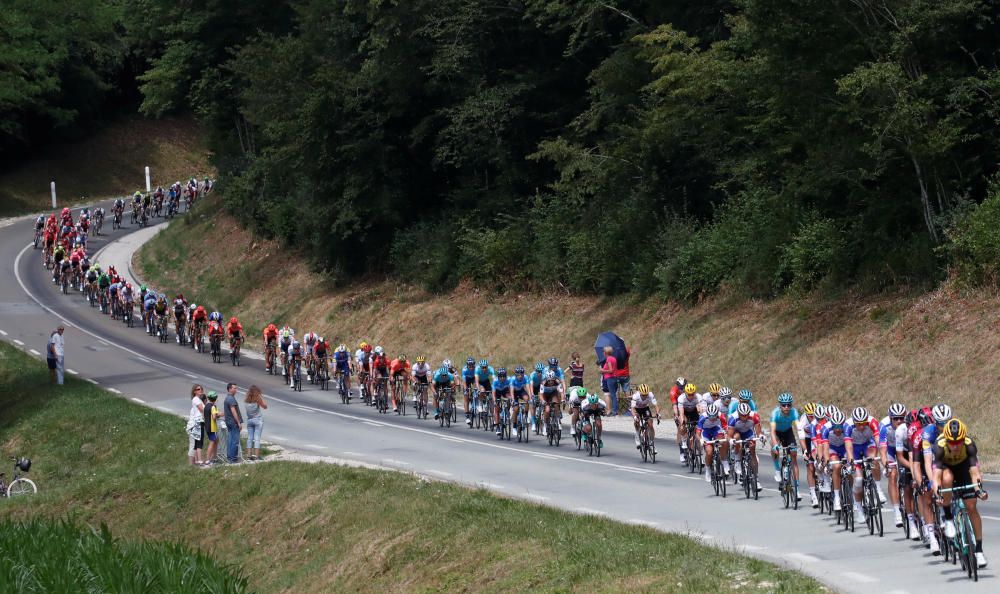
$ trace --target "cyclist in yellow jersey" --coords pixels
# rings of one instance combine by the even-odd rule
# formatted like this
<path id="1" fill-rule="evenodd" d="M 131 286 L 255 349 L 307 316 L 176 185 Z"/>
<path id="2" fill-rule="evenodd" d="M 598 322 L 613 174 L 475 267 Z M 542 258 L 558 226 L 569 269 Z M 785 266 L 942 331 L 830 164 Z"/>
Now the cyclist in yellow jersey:
<path id="1" fill-rule="evenodd" d="M 939 488 L 947 489 L 957 486 L 974 485 L 976 490 L 963 492 L 959 496 L 964 499 L 976 539 L 975 557 L 979 568 L 986 567 L 987 561 L 982 549 L 982 520 L 977 507 L 977 497 L 984 500 L 988 499 L 988 494 L 982 490 L 982 476 L 979 466 L 977 448 L 974 440 L 968 436 L 966 425 L 960 420 L 954 417 L 946 423 L 933 448 L 935 481 Z M 946 537 L 953 538 L 956 532 L 951 505 L 952 493 L 945 493 L 940 497 L 943 501 L 942 508 L 945 519 L 943 528 Z"/>

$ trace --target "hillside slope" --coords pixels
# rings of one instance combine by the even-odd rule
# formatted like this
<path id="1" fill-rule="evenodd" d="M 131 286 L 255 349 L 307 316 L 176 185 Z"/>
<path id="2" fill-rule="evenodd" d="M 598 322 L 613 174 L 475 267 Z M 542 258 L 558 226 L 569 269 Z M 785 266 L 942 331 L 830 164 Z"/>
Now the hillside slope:
<path id="1" fill-rule="evenodd" d="M 78 203 L 81 197 L 94 198 L 120 195 L 144 188 L 144 166 L 150 166 L 153 187 L 196 176 L 211 175 L 207 149 L 199 127 L 192 117 L 176 117 L 152 120 L 134 116 L 117 120 L 92 137 L 81 142 L 49 146 L 26 162 L 6 164 L 0 172 L 0 216 L 45 209 L 51 207 L 49 181 L 56 181 L 60 206 Z"/>
<path id="2" fill-rule="evenodd" d="M 998 443 L 1000 432 L 978 415 L 985 395 L 1000 389 L 1000 297 L 982 292 L 964 295 L 949 286 L 921 295 L 845 296 L 835 299 L 748 301 L 734 297 L 714 299 L 691 309 L 655 300 L 635 301 L 555 294 L 494 294 L 489 288 L 464 285 L 450 294 L 434 295 L 390 281 L 362 283 L 337 289 L 274 242 L 252 237 L 229 216 L 206 217 L 203 213 L 163 231 L 136 255 L 137 272 L 157 286 L 184 293 L 198 302 L 220 308 L 225 315 L 238 315 L 254 334 L 267 322 L 286 323 L 302 331 L 313 330 L 351 345 L 362 339 L 385 345 L 390 353 L 425 354 L 432 360 L 487 356 L 495 363 L 528 365 L 554 354 L 564 361 L 574 349 L 584 354 L 589 389 L 598 387 L 592 346 L 597 333 L 611 328 L 627 339 L 633 351 L 632 379 L 647 382 L 662 394 L 677 375 L 685 375 L 700 385 L 718 381 L 735 388 L 750 387 L 769 410 L 777 392 L 790 389 L 801 403 L 809 399 L 849 407 L 865 404 L 881 419 L 889 403 L 899 400 L 909 406 L 949 402 L 983 443 Z M 992 447 L 985 454 L 994 470 L 1000 458 Z M 210 202 L 201 213 L 217 211 Z"/>

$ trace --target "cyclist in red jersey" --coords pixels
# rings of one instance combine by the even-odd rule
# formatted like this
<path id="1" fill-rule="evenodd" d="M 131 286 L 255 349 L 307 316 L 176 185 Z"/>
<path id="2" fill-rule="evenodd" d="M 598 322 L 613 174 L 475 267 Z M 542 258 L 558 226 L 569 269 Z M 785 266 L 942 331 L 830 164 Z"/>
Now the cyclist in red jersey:
<path id="1" fill-rule="evenodd" d="M 686 378 L 682 376 L 677 378 L 675 385 L 671 387 L 670 394 L 670 400 L 673 411 L 673 416 L 675 424 L 678 430 L 676 438 L 678 447 L 680 452 L 680 459 L 683 464 L 685 459 L 681 433 L 679 430 L 681 414 L 678 407 L 678 399 L 683 393 L 683 389 L 687 382 Z"/>

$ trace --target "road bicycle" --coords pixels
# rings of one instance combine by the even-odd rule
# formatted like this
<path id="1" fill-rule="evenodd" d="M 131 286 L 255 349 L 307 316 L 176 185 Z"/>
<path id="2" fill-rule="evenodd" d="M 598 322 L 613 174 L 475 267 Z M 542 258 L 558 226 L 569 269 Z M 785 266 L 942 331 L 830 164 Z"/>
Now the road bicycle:
<path id="1" fill-rule="evenodd" d="M 419 381 L 415 382 L 414 391 L 414 406 L 417 418 L 420 419 L 426 419 L 428 416 L 427 403 L 428 399 L 427 396 L 428 384 Z"/>
<path id="2" fill-rule="evenodd" d="M 405 416 L 406 412 L 407 389 L 406 385 L 407 383 L 402 375 L 395 376 L 393 381 L 394 389 L 393 391 L 396 396 L 396 411 L 397 415 Z"/>
<path id="3" fill-rule="evenodd" d="M 275 365 L 276 347 L 273 340 L 268 340 L 265 347 L 265 358 L 266 370 L 270 375 L 274 375 L 275 371 Z"/>
<path id="4" fill-rule="evenodd" d="M 499 422 L 498 429 L 499 433 L 498 434 L 501 440 L 505 439 L 509 441 L 511 438 L 512 427 L 511 418 L 511 403 L 509 398 L 503 397 L 498 404 L 498 418 Z"/>
<path id="5" fill-rule="evenodd" d="M 369 388 L 370 373 L 366 371 L 360 371 L 358 375 L 359 389 L 360 398 L 365 405 L 371 406 L 372 402 L 371 394 Z"/>
<path id="6" fill-rule="evenodd" d="M 335 373 L 337 389 L 343 404 L 350 404 L 350 393 L 346 386 L 345 375 L 343 371 L 338 369 Z"/>
<path id="7" fill-rule="evenodd" d="M 557 447 L 560 445 L 562 429 L 561 421 L 562 413 L 561 407 L 554 404 L 546 405 L 549 409 L 548 422 L 545 431 L 549 445 Z"/>
<path id="8" fill-rule="evenodd" d="M 213 363 L 222 363 L 222 358 L 221 347 L 222 335 L 215 334 L 210 336 L 210 347 Z"/>
<path id="9" fill-rule="evenodd" d="M 716 496 L 726 497 L 726 490 L 728 478 L 725 472 L 720 447 L 729 441 L 724 438 L 705 442 L 706 445 L 712 444 L 714 448 L 710 471 L 711 483 Z"/>
<path id="10" fill-rule="evenodd" d="M 697 442 L 697 423 L 686 419 L 685 423 L 687 450 L 687 465 L 690 473 L 699 474 L 704 471 L 704 466 L 701 448 Z"/>
<path id="11" fill-rule="evenodd" d="M 543 406 L 539 397 L 535 395 L 532 400 L 531 407 L 532 412 L 531 417 L 531 425 L 536 436 L 543 434 L 543 421 L 542 414 Z"/>
<path id="12" fill-rule="evenodd" d="M 854 497 L 853 496 L 853 486 L 854 476 L 850 465 L 840 460 L 831 461 L 831 464 L 840 466 L 838 470 L 840 473 L 840 507 L 836 510 L 838 526 L 842 522 L 846 531 L 854 532 L 855 528 L 853 508 Z"/>
<path id="13" fill-rule="evenodd" d="M 175 332 L 177 336 L 177 340 L 179 345 L 183 347 L 187 345 L 186 322 L 185 318 L 175 319 Z"/>
<path id="14" fill-rule="evenodd" d="M 384 414 L 388 412 L 388 378 L 384 376 L 381 376 L 375 379 L 375 399 L 378 412 Z"/>
<path id="15" fill-rule="evenodd" d="M 487 390 L 481 390 L 478 394 L 478 398 L 475 402 L 477 425 L 485 431 L 491 431 L 493 428 L 491 408 L 492 410 L 492 396 Z"/>
<path id="16" fill-rule="evenodd" d="M 656 451 L 654 444 L 654 438 L 649 426 L 652 417 L 647 407 L 646 409 L 637 409 L 639 426 L 639 444 L 637 447 L 643 462 L 655 463 Z M 659 425 L 660 419 L 657 414 L 656 419 Z"/>
<path id="17" fill-rule="evenodd" d="M 876 482 L 873 475 L 873 467 L 880 462 L 878 458 L 866 457 L 862 462 L 862 507 L 870 535 L 874 535 L 877 531 L 881 538 L 884 534 L 884 528 L 882 514 L 882 503 L 878 495 Z"/>
<path id="18" fill-rule="evenodd" d="M 759 466 L 755 450 L 751 447 L 758 438 L 751 437 L 743 440 L 735 440 L 733 444 L 741 444 L 741 450 L 739 462 L 740 471 L 738 479 L 742 476 L 744 494 L 747 499 L 753 498 L 755 500 L 759 499 L 758 474 Z"/>
<path id="19" fill-rule="evenodd" d="M 302 362 L 300 357 L 292 356 L 293 362 L 292 364 L 293 368 L 291 374 L 291 382 L 293 391 L 302 392 L 302 380 L 301 376 L 302 370 Z"/>
<path id="20" fill-rule="evenodd" d="M 526 444 L 529 440 L 529 435 L 531 431 L 531 418 L 529 412 L 529 407 L 526 400 L 518 398 L 517 414 L 515 416 L 515 427 L 519 443 L 522 439 Z"/>
<path id="21" fill-rule="evenodd" d="M 156 314 L 156 323 L 158 327 L 158 338 L 161 343 L 165 343 L 169 340 L 168 321 L 168 317 L 165 315 Z"/>
<path id="22" fill-rule="evenodd" d="M 833 510 L 833 497 L 831 467 L 829 464 L 818 464 L 816 473 L 817 491 L 820 513 L 825 513 L 832 516 Z"/>
<path id="23" fill-rule="evenodd" d="M 978 582 L 978 565 L 975 557 L 976 547 L 976 539 L 970 516 L 963 496 L 966 492 L 975 491 L 978 497 L 980 492 L 985 493 L 979 485 L 970 484 L 945 489 L 940 487 L 937 492 L 939 497 L 947 493 L 952 494 L 951 508 L 955 529 L 955 536 L 941 543 L 942 549 L 947 548 L 951 551 L 946 555 L 946 559 L 950 556 L 953 565 L 960 562 L 962 569 L 966 571 L 968 578 Z"/>
<path id="24" fill-rule="evenodd" d="M 601 414 L 595 411 L 582 412 L 581 417 L 583 421 L 581 428 L 581 439 L 589 456 L 593 456 L 600 457 L 603 446 L 601 428 L 597 422 L 600 418 Z M 582 431 L 589 425 L 590 431 Z"/>
<path id="25" fill-rule="evenodd" d="M 37 493 L 37 486 L 32 480 L 21 476 L 21 472 L 27 473 L 30 469 L 31 463 L 30 459 L 17 457 L 9 459 L 14 463 L 13 479 L 8 484 L 5 473 L 0 472 L 0 496 L 9 497 L 13 497 L 25 495 L 31 495 Z"/>
<path id="26" fill-rule="evenodd" d="M 799 499 L 798 486 L 793 477 L 792 461 L 790 453 L 797 449 L 795 445 L 783 446 L 778 445 L 779 457 L 779 475 L 780 479 L 778 488 L 783 500 L 786 509 L 791 506 L 794 510 L 798 510 L 798 503 Z"/>
<path id="27" fill-rule="evenodd" d="M 450 387 L 444 387 L 439 395 L 439 422 L 441 427 L 450 427 L 452 423 L 452 418 L 455 408 L 454 389 Z"/>
<path id="28" fill-rule="evenodd" d="M 241 336 L 236 336 L 231 338 L 230 343 L 230 356 L 232 365 L 239 367 L 241 364 L 241 346 L 243 340 Z"/>
<path id="29" fill-rule="evenodd" d="M 326 356 L 318 357 L 316 363 L 316 383 L 320 386 L 321 390 L 325 391 L 329 390 L 330 379 L 329 360 Z"/>

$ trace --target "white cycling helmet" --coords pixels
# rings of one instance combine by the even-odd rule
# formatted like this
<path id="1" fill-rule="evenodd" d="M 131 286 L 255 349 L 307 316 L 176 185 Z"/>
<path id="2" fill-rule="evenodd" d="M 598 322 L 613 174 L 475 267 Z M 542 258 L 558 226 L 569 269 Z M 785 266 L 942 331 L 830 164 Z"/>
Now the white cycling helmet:
<path id="1" fill-rule="evenodd" d="M 751 406 L 747 403 L 744 402 L 739 404 L 737 408 L 737 414 L 741 416 L 749 416 L 752 412 Z"/>
<path id="2" fill-rule="evenodd" d="M 452 363 L 450 359 L 444 359 L 442 362 L 442 366 L 446 368 L 450 368 L 452 365 Z"/>
<path id="3" fill-rule="evenodd" d="M 902 403 L 896 402 L 891 405 L 888 409 L 888 415 L 892 418 L 904 417 L 906 413 L 906 407 Z"/>
<path id="4" fill-rule="evenodd" d="M 383 347 L 377 345 L 374 349 L 374 353 L 377 355 L 383 355 L 384 351 Z"/>
<path id="5" fill-rule="evenodd" d="M 835 409 L 830 415 L 830 420 L 833 425 L 843 425 L 846 421 L 845 415 L 839 409 Z"/>
<path id="6" fill-rule="evenodd" d="M 852 419 L 854 423 L 863 423 L 868 421 L 870 416 L 866 408 L 862 407 L 856 407 L 852 413 Z"/>
<path id="7" fill-rule="evenodd" d="M 192 312 L 196 310 L 197 306 L 195 303 L 191 303 L 190 308 L 190 309 Z"/>
<path id="8" fill-rule="evenodd" d="M 546 379 L 550 380 L 556 378 L 556 373 L 552 370 L 548 370 L 545 375 Z"/>
<path id="9" fill-rule="evenodd" d="M 714 417 L 719 415 L 719 408 L 714 402 L 707 407 L 707 415 L 710 417 Z"/>
<path id="10" fill-rule="evenodd" d="M 942 424 L 953 418 L 953 413 L 951 408 L 949 405 L 941 403 L 936 405 L 932 409 L 932 417 L 936 424 Z"/>

